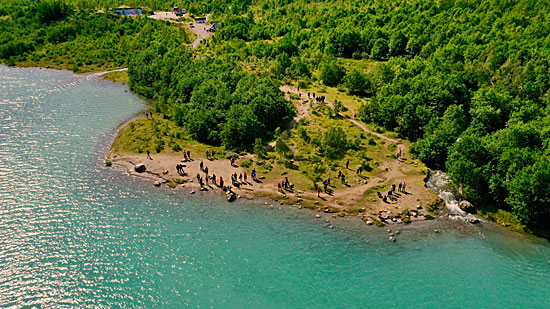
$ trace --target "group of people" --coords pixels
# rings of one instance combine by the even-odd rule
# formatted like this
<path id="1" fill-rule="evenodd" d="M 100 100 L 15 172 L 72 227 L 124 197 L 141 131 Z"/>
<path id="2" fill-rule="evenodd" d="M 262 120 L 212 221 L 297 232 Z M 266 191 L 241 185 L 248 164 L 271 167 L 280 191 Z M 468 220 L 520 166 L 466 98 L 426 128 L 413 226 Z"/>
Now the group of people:
<path id="1" fill-rule="evenodd" d="M 231 184 L 227 185 L 227 187 L 224 187 L 224 181 L 223 177 L 219 176 L 219 182 L 216 174 L 209 175 L 209 169 L 201 159 L 199 165 L 200 171 L 204 173 L 204 178 L 200 172 L 196 174 L 196 179 L 202 189 L 209 184 L 209 181 L 220 188 L 225 191 L 227 190 L 231 191 L 232 186 L 238 187 L 243 184 L 248 184 L 248 179 L 249 175 L 245 172 L 239 173 L 240 174 L 234 173 L 231 176 Z M 186 174 L 184 170 L 185 164 L 180 163 L 176 165 L 176 169 L 177 173 L 181 176 L 185 176 Z M 184 161 L 190 161 L 190 151 L 184 151 Z M 214 150 L 210 151 L 207 151 L 207 158 L 213 158 L 214 154 Z M 256 175 L 256 170 L 252 169 L 250 177 L 255 180 L 257 176 Z M 232 166 L 235 164 L 234 159 L 231 159 Z M 288 185 L 288 179 L 286 179 L 286 185 Z"/>
<path id="2" fill-rule="evenodd" d="M 399 148 L 396 154 L 396 159 L 399 161 L 402 157 L 402 150 L 403 149 Z"/>
<path id="3" fill-rule="evenodd" d="M 191 156 L 191 152 L 188 150 L 184 151 L 183 150 L 184 160 L 185 162 L 192 161 Z"/>
<path id="4" fill-rule="evenodd" d="M 215 158 L 215 154 L 214 150 L 207 150 L 206 153 L 206 159 L 210 159 L 214 160 Z"/>
<path id="5" fill-rule="evenodd" d="M 284 191 L 293 191 L 294 185 L 289 182 L 288 177 L 285 176 L 285 177 L 282 181 L 278 183 L 278 189 L 279 191 L 284 193 Z"/>
<path id="6" fill-rule="evenodd" d="M 389 190 L 386 195 L 383 196 L 380 192 L 377 191 L 378 197 L 381 199 L 386 203 L 388 199 L 392 200 L 396 200 L 396 196 L 395 193 L 397 188 L 397 192 L 399 192 L 406 193 L 406 189 L 407 185 L 406 182 L 402 181 L 404 182 L 399 182 L 398 187 L 394 184 L 391 185 Z"/>
<path id="7" fill-rule="evenodd" d="M 233 184 L 238 187 L 239 186 L 242 184 L 246 184 L 248 183 L 247 178 L 248 177 L 246 172 L 242 173 L 238 173 L 240 174 L 235 173 L 231 175 L 232 181 Z"/>
<path id="8" fill-rule="evenodd" d="M 323 180 L 322 182 L 324 190 L 325 193 L 329 194 L 328 189 L 328 188 L 330 185 L 330 176 L 328 176 L 327 179 Z M 319 198 L 320 196 L 321 191 L 320 187 L 317 187 L 317 192 Z M 341 177 L 340 175 L 339 177 Z"/>
<path id="9" fill-rule="evenodd" d="M 345 175 L 346 174 L 342 173 L 342 171 L 339 171 L 338 174 L 338 178 L 341 179 L 341 183 L 344 184 L 346 184 Z M 349 163 L 349 160 L 348 161 Z"/>

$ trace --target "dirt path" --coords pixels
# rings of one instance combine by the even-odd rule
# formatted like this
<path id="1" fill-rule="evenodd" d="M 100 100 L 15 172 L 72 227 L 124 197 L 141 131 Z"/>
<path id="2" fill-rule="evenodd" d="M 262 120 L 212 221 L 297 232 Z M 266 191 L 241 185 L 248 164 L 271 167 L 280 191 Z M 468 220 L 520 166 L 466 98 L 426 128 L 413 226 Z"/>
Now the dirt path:
<path id="1" fill-rule="evenodd" d="M 370 188 L 380 185 L 384 185 L 388 188 L 395 180 L 407 178 L 401 169 L 404 164 L 401 160 L 388 160 L 379 168 L 388 170 L 382 177 L 375 177 L 366 183 L 348 187 L 348 189 L 340 190 L 330 197 L 325 195 L 325 199 L 331 204 L 338 201 L 345 201 L 351 204 L 361 201 L 364 192 Z M 390 152 L 387 147 L 389 142 L 397 145 L 397 149 L 401 149 L 402 154 L 406 153 L 406 145 L 399 140 L 391 138 L 371 130 L 362 123 L 342 113 L 338 113 L 338 115 L 349 121 L 367 133 L 375 136 L 385 141 L 384 150 Z M 309 109 L 308 99 L 301 99 L 301 104 L 293 102 L 298 110 L 297 116 L 293 119 L 296 123 L 300 118 L 309 117 Z M 288 93 L 296 94 L 303 98 L 307 98 L 307 92 L 300 91 L 289 86 L 281 86 L 279 89 L 285 93 L 285 97 L 290 100 Z M 413 203 L 406 194 L 399 202 Z M 334 110 L 333 103 L 325 99 L 324 103 Z M 411 195 L 421 194 L 416 189 Z M 308 196 L 316 196 L 316 193 L 309 193 Z M 349 108 L 353 115 L 355 113 L 354 109 Z M 274 141 L 272 144 L 271 146 L 275 146 Z"/>
<path id="2" fill-rule="evenodd" d="M 342 113 L 337 113 L 342 117 L 353 123 L 359 127 L 364 131 L 379 138 L 388 142 L 394 143 L 405 146 L 398 140 L 390 138 L 382 134 L 373 131 L 369 129 L 363 124 L 356 120 L 352 119 L 348 116 Z M 303 92 L 293 88 L 289 86 L 282 86 L 278 88 L 286 94 L 288 92 L 307 97 L 307 92 Z M 324 103 L 328 105 L 334 111 L 334 105 L 329 101 L 325 99 Z M 346 107 L 354 114 L 356 113 L 352 108 Z M 309 116 L 307 112 L 309 108 L 306 109 L 306 114 Z M 308 107 L 309 105 L 305 106 Z M 299 108 L 301 107 L 296 106 Z"/>
<path id="3" fill-rule="evenodd" d="M 209 19 L 212 14 L 208 14 L 204 17 L 206 17 L 206 23 L 181 22 L 174 19 L 180 18 L 171 12 L 156 12 L 152 15 L 148 17 L 161 20 L 166 20 L 172 23 L 185 24 L 189 26 L 191 30 L 198 36 L 190 45 L 191 48 L 196 48 L 200 44 L 202 40 L 206 39 L 212 35 L 213 35 L 213 32 L 206 31 L 213 25 L 207 24 Z"/>

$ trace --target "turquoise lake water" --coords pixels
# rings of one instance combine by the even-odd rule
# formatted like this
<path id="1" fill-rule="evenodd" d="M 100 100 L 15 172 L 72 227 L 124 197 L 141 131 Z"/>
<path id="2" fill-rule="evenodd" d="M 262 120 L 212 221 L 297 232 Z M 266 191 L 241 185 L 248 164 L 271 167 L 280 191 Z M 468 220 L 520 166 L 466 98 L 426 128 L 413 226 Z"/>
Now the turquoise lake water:
<path id="1" fill-rule="evenodd" d="M 217 195 L 185 195 L 185 191 L 153 188 L 150 181 L 129 177 L 117 169 L 103 167 L 105 156 L 119 124 L 146 107 L 142 100 L 128 92 L 125 86 L 104 81 L 96 77 L 75 75 L 70 72 L 31 68 L 24 69 L 0 67 L 0 306 L 85 307 L 320 307 L 550 307 L 550 248 L 548 241 L 504 231 L 487 222 L 474 226 L 445 219 L 391 228 L 401 230 L 396 243 L 388 242 L 386 228 L 370 227 L 351 219 L 315 218 L 315 213 L 294 208 L 264 205 L 264 201 L 239 201 L 230 205 Z M 329 220 L 335 229 L 326 228 L 325 219 Z"/>

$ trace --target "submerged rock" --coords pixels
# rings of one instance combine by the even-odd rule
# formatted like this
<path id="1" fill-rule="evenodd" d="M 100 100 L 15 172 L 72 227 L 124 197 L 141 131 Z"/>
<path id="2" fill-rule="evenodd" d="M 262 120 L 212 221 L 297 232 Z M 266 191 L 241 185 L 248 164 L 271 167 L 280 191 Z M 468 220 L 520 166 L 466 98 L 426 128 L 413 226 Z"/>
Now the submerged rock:
<path id="1" fill-rule="evenodd" d="M 134 168 L 136 172 L 141 173 L 145 172 L 146 170 L 146 166 L 143 164 L 137 164 Z"/>
<path id="2" fill-rule="evenodd" d="M 396 242 L 396 241 L 395 237 L 391 236 L 389 238 L 390 243 L 391 242 Z"/>

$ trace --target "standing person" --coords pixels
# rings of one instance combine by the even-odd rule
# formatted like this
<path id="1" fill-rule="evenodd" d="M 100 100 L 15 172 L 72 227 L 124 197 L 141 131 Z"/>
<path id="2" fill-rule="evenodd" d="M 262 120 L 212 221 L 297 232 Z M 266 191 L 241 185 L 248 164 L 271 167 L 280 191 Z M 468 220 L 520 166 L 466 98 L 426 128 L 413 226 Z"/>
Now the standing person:
<path id="1" fill-rule="evenodd" d="M 211 150 L 210 153 L 210 157 L 211 155 L 212 159 L 216 159 L 214 158 L 215 154 L 214 150 Z"/>
<path id="2" fill-rule="evenodd" d="M 402 190 L 402 182 L 399 182 L 398 187 L 398 192 L 401 192 Z"/>
<path id="3" fill-rule="evenodd" d="M 151 151 L 147 150 L 147 158 L 152 160 L 151 155 L 150 157 L 150 152 Z"/>
<path id="4" fill-rule="evenodd" d="M 223 178 L 220 176 L 220 182 L 219 180 L 220 186 L 220 188 L 223 188 L 224 184 Z"/>
<path id="5" fill-rule="evenodd" d="M 252 179 L 255 179 L 256 177 L 256 172 L 255 168 L 251 171 L 251 175 Z"/>
<path id="6" fill-rule="evenodd" d="M 146 119 L 150 119 L 149 118 L 147 111 L 146 113 L 145 116 L 146 114 Z"/>
<path id="7" fill-rule="evenodd" d="M 320 197 L 321 188 L 317 186 L 317 196 Z"/>
<path id="8" fill-rule="evenodd" d="M 341 179 L 342 184 L 345 184 L 345 176 L 346 175 L 342 174 Z"/>
<path id="9" fill-rule="evenodd" d="M 328 185 L 326 179 L 324 182 L 323 180 L 324 192 L 327 193 L 327 189 Z"/>
<path id="10" fill-rule="evenodd" d="M 186 151 L 183 152 L 184 156 L 184 161 L 188 161 L 187 155 Z"/>
<path id="11" fill-rule="evenodd" d="M 282 191 L 281 188 L 281 183 L 276 184 L 278 185 L 278 191 L 281 192 Z"/>
<path id="12" fill-rule="evenodd" d="M 208 167 L 205 167 L 204 171 L 206 175 L 206 178 L 208 178 L 208 170 L 209 172 Z"/>
<path id="13" fill-rule="evenodd" d="M 209 157 L 209 152 L 207 149 L 206 154 L 206 159 L 210 158 Z"/>
<path id="14" fill-rule="evenodd" d="M 244 172 L 244 182 L 247 182 L 247 174 L 248 173 Z"/>
<path id="15" fill-rule="evenodd" d="M 242 182 L 243 176 L 241 172 L 239 175 L 239 182 Z"/>
<path id="16" fill-rule="evenodd" d="M 204 165 L 202 159 L 200 162 L 200 170 L 203 171 L 203 167 Z"/>
<path id="17" fill-rule="evenodd" d="M 399 156 L 402 157 L 402 150 L 403 149 L 399 148 Z"/>
<path id="18" fill-rule="evenodd" d="M 328 186 L 330 186 L 330 180 L 331 180 L 330 176 L 328 176 L 327 181 Z"/>
<path id="19" fill-rule="evenodd" d="M 212 182 L 215 186 L 216 184 L 216 175 L 214 174 L 212 174 Z"/>
<path id="20" fill-rule="evenodd" d="M 191 160 L 191 153 L 189 149 L 187 152 L 188 161 L 189 160 Z"/>
<path id="21" fill-rule="evenodd" d="M 405 194 L 406 190 L 406 184 L 404 181 L 402 187 L 402 192 L 404 192 Z"/>
<path id="22" fill-rule="evenodd" d="M 349 161 L 350 163 L 349 158 L 346 162 L 346 169 L 349 169 Z"/>

